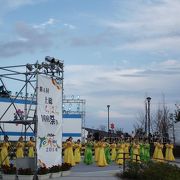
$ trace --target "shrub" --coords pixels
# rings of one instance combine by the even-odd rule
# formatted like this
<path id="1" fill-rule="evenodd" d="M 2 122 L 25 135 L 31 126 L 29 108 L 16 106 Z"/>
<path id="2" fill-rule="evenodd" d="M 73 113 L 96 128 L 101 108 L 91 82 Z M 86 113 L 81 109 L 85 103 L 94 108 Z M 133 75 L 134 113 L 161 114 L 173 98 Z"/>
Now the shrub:
<path id="1" fill-rule="evenodd" d="M 61 167 L 60 168 L 61 171 L 66 171 L 70 170 L 72 166 L 70 165 L 72 164 L 66 163 L 62 163 Z"/>
<path id="2" fill-rule="evenodd" d="M 59 165 L 55 165 L 53 166 L 49 169 L 50 174 L 51 173 L 54 173 L 62 171 L 61 170 L 61 166 Z"/>
<path id="3" fill-rule="evenodd" d="M 139 178 L 139 174 L 142 170 L 142 164 L 134 162 L 129 161 L 127 164 L 126 171 L 124 173 L 116 175 L 122 178 L 139 179 L 137 178 Z"/>
<path id="4" fill-rule="evenodd" d="M 179 169 L 176 165 L 172 165 L 167 163 L 152 163 L 152 162 L 147 165 L 149 166 L 145 168 L 142 174 L 141 179 L 149 180 L 151 176 L 152 179 L 162 180 L 160 179 L 167 180 L 179 180 L 180 178 L 180 167 Z"/>
<path id="5" fill-rule="evenodd" d="M 39 168 L 37 173 L 40 175 L 47 174 L 49 173 L 49 169 L 45 167 L 41 167 Z"/>
<path id="6" fill-rule="evenodd" d="M 19 170 L 18 168 L 18 174 L 21 175 L 33 175 L 33 172 L 31 168 L 28 168 L 24 169 L 20 168 Z"/>
<path id="7" fill-rule="evenodd" d="M 10 166 L 4 165 L 2 165 L 2 170 L 4 174 L 16 174 L 16 167 L 15 167 L 11 164 Z"/>
<path id="8" fill-rule="evenodd" d="M 117 174 L 118 177 L 123 178 L 135 179 L 142 180 L 162 180 L 179 180 L 180 178 L 180 168 L 175 165 L 173 165 L 166 163 L 149 162 L 148 164 L 138 163 L 134 163 L 130 162 L 127 166 L 127 170 L 123 173 L 119 174 Z"/>

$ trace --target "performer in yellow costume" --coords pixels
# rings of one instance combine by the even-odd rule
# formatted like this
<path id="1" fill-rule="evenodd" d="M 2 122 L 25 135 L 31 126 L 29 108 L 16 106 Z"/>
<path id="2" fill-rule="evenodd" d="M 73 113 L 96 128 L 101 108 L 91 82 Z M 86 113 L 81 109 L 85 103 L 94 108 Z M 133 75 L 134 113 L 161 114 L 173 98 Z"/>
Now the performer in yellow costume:
<path id="1" fill-rule="evenodd" d="M 117 144 L 117 158 L 116 162 L 117 164 L 122 165 L 124 161 L 123 160 L 123 156 L 125 144 L 121 141 Z"/>
<path id="2" fill-rule="evenodd" d="M 111 160 L 114 161 L 116 160 L 117 153 L 116 150 L 116 144 L 114 140 L 113 142 L 110 146 L 111 150 Z"/>
<path id="3" fill-rule="evenodd" d="M 63 146 L 62 144 L 63 147 L 64 157 L 64 163 L 67 163 L 67 146 L 68 138 L 64 144 L 63 142 Z"/>
<path id="4" fill-rule="evenodd" d="M 127 139 L 124 145 L 124 148 L 125 158 L 128 159 L 130 158 L 129 152 L 130 146 L 129 140 Z"/>
<path id="5" fill-rule="evenodd" d="M 99 154 L 97 164 L 97 166 L 102 167 L 107 166 L 108 165 L 106 161 L 105 153 L 104 149 L 106 146 L 106 144 L 102 138 L 99 144 Z"/>
<path id="6" fill-rule="evenodd" d="M 71 137 L 67 140 L 66 147 L 66 157 L 67 155 L 66 159 L 66 163 L 68 163 L 72 165 L 70 166 L 75 166 L 75 162 L 73 152 L 73 146 L 72 137 Z"/>
<path id="7" fill-rule="evenodd" d="M 34 138 L 32 137 L 29 138 L 31 139 L 27 142 L 28 150 L 28 157 L 34 157 L 34 153 L 35 145 Z"/>
<path id="8" fill-rule="evenodd" d="M 81 159 L 81 147 L 80 140 L 78 139 L 76 144 L 74 146 L 75 150 L 74 151 L 74 157 L 75 163 L 78 163 L 76 164 L 80 163 Z"/>
<path id="9" fill-rule="evenodd" d="M 8 139 L 9 139 L 7 135 L 4 136 L 4 141 L 1 145 L 1 157 L 2 165 L 10 166 L 10 164 L 8 154 L 8 150 L 10 146 L 10 142 L 9 144 Z"/>
<path id="10" fill-rule="evenodd" d="M 139 143 L 137 139 L 135 139 L 135 141 L 132 146 L 133 150 L 132 154 L 133 152 L 133 162 L 140 162 L 140 147 Z"/>
<path id="11" fill-rule="evenodd" d="M 99 142 L 96 141 L 94 144 L 95 153 L 95 157 L 94 158 L 96 163 L 98 161 L 99 151 L 100 146 L 99 148 Z"/>
<path id="12" fill-rule="evenodd" d="M 24 153 L 23 149 L 24 151 L 24 146 L 23 137 L 21 136 L 18 141 L 16 147 L 17 151 L 16 149 L 16 156 L 17 158 L 21 158 L 24 157 Z"/>
<path id="13" fill-rule="evenodd" d="M 157 143 L 157 157 L 156 161 L 159 162 L 163 162 L 164 161 L 164 157 L 162 152 L 163 148 L 163 144 L 160 142 L 161 143 Z"/>
<path id="14" fill-rule="evenodd" d="M 158 143 L 159 142 L 154 142 L 154 149 L 153 158 L 155 161 L 157 157 L 158 145 L 157 147 Z"/>
<path id="15" fill-rule="evenodd" d="M 166 145 L 165 159 L 165 160 L 170 161 L 175 161 L 174 154 L 173 156 L 173 151 L 174 145 L 170 143 L 170 140 L 169 143 L 166 144 L 165 147 Z"/>

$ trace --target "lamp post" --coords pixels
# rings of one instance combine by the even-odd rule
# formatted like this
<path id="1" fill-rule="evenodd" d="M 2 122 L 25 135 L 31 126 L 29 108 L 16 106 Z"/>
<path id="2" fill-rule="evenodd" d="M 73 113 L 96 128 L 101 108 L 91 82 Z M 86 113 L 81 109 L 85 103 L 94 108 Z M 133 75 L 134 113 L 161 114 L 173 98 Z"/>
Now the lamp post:
<path id="1" fill-rule="evenodd" d="M 146 136 L 148 136 L 147 127 L 147 123 L 148 125 L 147 120 L 148 122 L 147 116 L 148 118 L 147 111 L 147 101 L 145 101 L 145 130 Z"/>
<path id="2" fill-rule="evenodd" d="M 172 124 L 173 138 L 173 144 L 175 144 L 175 133 L 174 124 L 173 113 L 170 113 L 170 119 Z"/>
<path id="3" fill-rule="evenodd" d="M 150 123 L 151 125 L 150 118 L 150 105 L 151 97 L 148 97 L 146 98 L 148 103 L 147 104 L 147 112 L 148 118 L 147 117 L 148 120 L 148 124 L 147 122 L 148 126 L 148 137 L 150 134 Z"/>
<path id="4" fill-rule="evenodd" d="M 108 133 L 108 138 L 109 136 L 109 111 L 110 105 L 107 105 L 108 111 L 108 127 L 107 125 Z"/>

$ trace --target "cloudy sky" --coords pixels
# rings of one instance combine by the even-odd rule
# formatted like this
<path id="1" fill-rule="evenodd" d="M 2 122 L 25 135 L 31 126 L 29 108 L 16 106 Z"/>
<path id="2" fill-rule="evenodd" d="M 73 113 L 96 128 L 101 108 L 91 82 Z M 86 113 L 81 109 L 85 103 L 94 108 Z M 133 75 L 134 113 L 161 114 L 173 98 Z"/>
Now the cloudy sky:
<path id="1" fill-rule="evenodd" d="M 144 98 L 149 95 L 152 99 L 151 103 L 152 111 L 157 108 L 162 101 L 162 94 L 164 94 L 167 105 L 173 111 L 175 103 L 180 103 L 180 57 L 180 0 L 0 0 L 0 60 L 1 66 L 20 64 L 33 63 L 37 61 L 44 61 L 44 57 L 48 55 L 64 60 L 65 69 L 64 80 L 66 96 L 79 96 L 86 100 L 86 125 L 89 127 L 98 127 L 101 125 L 107 125 L 107 104 L 110 104 L 110 122 L 114 122 L 116 127 L 122 128 L 126 131 L 131 131 L 139 112 L 142 112 L 144 108 Z"/>

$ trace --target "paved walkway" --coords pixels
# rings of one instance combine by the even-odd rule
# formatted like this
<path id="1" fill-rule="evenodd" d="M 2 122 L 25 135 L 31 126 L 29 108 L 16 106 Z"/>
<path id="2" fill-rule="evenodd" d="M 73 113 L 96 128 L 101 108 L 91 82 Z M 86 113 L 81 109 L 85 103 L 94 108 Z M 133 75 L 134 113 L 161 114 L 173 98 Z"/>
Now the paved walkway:
<path id="1" fill-rule="evenodd" d="M 110 166 L 104 167 L 98 167 L 94 164 L 90 165 L 86 165 L 82 163 L 72 168 L 71 173 L 69 176 L 57 178 L 54 180 L 117 180 L 117 177 L 114 175 L 117 173 L 123 170 L 122 169 L 122 168 L 115 164 L 111 164 Z"/>
<path id="2" fill-rule="evenodd" d="M 117 164 L 113 163 L 111 165 L 104 167 L 97 167 L 96 164 L 88 165 L 83 164 L 85 163 L 79 163 L 81 164 L 77 165 L 71 169 L 71 173 L 69 176 L 57 178 L 53 180 L 117 180 L 119 179 L 115 176 L 117 172 L 122 172 L 122 167 L 119 167 Z M 176 161 L 179 163 L 172 163 L 178 165 L 180 168 L 180 158 L 176 158 Z"/>

